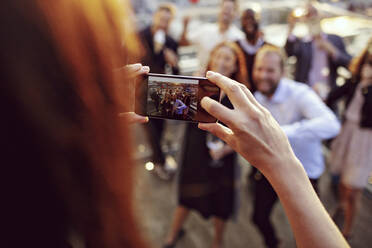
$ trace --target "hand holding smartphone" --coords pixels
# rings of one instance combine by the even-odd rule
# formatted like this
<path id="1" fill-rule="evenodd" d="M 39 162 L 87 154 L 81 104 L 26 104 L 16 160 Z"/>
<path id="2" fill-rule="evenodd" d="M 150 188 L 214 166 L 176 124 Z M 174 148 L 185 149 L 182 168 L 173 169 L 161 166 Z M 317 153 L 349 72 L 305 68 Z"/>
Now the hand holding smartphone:
<path id="1" fill-rule="evenodd" d="M 144 76 L 143 80 L 136 85 L 135 112 L 140 115 L 144 115 L 151 118 L 170 119 L 194 122 L 212 123 L 217 121 L 217 119 L 209 114 L 201 107 L 200 102 L 203 97 L 208 96 L 216 101 L 220 101 L 220 88 L 203 77 L 178 76 L 174 75 L 156 74 L 150 73 Z"/>

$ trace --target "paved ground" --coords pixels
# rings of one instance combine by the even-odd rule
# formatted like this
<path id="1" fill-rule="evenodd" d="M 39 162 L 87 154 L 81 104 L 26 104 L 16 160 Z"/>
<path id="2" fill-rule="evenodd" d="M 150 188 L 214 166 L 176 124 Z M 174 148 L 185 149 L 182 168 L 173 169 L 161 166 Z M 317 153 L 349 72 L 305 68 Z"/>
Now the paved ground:
<path id="1" fill-rule="evenodd" d="M 176 178 L 169 182 L 163 181 L 159 179 L 152 173 L 146 170 L 144 165 L 151 152 L 147 146 L 142 127 L 136 126 L 134 129 L 134 140 L 137 145 L 136 188 L 136 197 L 135 202 L 138 215 L 141 220 L 142 229 L 145 236 L 154 247 L 161 247 L 163 241 L 169 228 L 173 212 L 176 206 L 177 182 Z M 250 217 L 252 210 L 251 196 L 243 173 L 241 188 L 241 200 L 240 209 L 236 219 L 228 222 L 228 224 L 224 242 L 226 247 L 232 248 L 247 247 L 264 247 L 262 240 L 255 228 L 250 221 Z M 211 221 L 207 221 L 203 219 L 196 213 L 192 213 L 186 223 L 185 228 L 187 233 L 182 240 L 177 244 L 177 248 L 209 247 L 213 236 L 213 227 Z M 353 238 L 350 243 L 352 247 L 359 248 L 363 248 L 372 247 L 372 196 L 366 193 L 363 197 L 361 206 L 361 210 L 355 224 L 355 230 Z M 283 243 L 283 247 L 296 247 L 288 221 L 284 213 L 282 206 L 278 203 L 275 207 L 273 212 L 272 219 L 279 236 Z M 164 138 L 164 144 L 171 144 L 175 148 L 179 147 L 182 141 L 184 126 L 176 124 L 178 122 L 172 122 L 167 126 L 167 130 Z M 335 206 L 335 200 L 329 188 L 329 177 L 326 173 L 321 179 L 320 187 L 321 193 L 321 199 L 328 210 L 332 210 Z M 245 173 L 250 169 L 242 159 L 240 163 Z M 175 152 L 175 158 L 179 157 L 179 152 Z M 176 142 L 170 142 L 173 138 Z"/>

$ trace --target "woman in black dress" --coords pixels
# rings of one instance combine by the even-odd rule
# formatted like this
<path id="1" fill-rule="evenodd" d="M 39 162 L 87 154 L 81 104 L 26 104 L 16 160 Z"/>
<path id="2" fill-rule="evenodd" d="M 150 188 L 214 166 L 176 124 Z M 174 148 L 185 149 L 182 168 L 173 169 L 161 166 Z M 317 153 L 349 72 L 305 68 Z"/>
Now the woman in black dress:
<path id="1" fill-rule="evenodd" d="M 182 226 L 191 210 L 196 210 L 205 218 L 213 217 L 215 232 L 212 248 L 222 247 L 224 229 L 226 220 L 230 218 L 234 213 L 235 189 L 235 174 L 236 154 L 231 147 L 214 137 L 199 129 L 195 123 L 190 123 L 187 127 L 185 139 L 184 151 L 179 181 L 179 187 L 178 206 L 175 212 L 171 229 L 169 233 L 164 247 L 174 247 L 176 242 L 184 233 Z M 211 54 L 208 66 L 208 70 L 215 71 L 243 83 L 247 81 L 247 74 L 244 56 L 241 50 L 235 43 L 229 42 L 223 42 L 214 48 Z M 234 108 L 223 92 L 221 103 L 230 108 Z"/>

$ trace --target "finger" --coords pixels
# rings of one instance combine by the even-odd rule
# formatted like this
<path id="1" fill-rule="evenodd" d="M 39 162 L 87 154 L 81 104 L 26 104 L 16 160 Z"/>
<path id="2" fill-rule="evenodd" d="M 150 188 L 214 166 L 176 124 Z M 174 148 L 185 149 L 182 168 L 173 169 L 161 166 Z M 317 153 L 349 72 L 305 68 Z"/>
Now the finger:
<path id="1" fill-rule="evenodd" d="M 210 81 L 214 83 L 224 91 L 227 95 L 232 104 L 236 107 L 238 107 L 246 105 L 247 98 L 241 89 L 239 83 L 233 80 L 218 73 L 210 71 L 207 72 L 207 77 Z"/>
<path id="2" fill-rule="evenodd" d="M 141 123 L 147 123 L 149 121 L 148 117 L 141 116 L 136 114 L 133 112 L 126 112 L 122 113 L 119 113 L 119 117 L 123 118 L 128 124 Z"/>
<path id="3" fill-rule="evenodd" d="M 233 147 L 232 144 L 233 135 L 234 135 L 231 129 L 222 125 L 223 124 L 215 123 L 199 123 L 198 126 L 201 130 L 207 131 L 211 133 L 217 137 L 224 141 L 232 147 Z"/>
<path id="4" fill-rule="evenodd" d="M 149 73 L 150 69 L 148 66 L 141 66 L 140 70 L 134 71 L 128 73 L 128 77 L 132 78 L 136 78 L 135 77 Z"/>
<path id="5" fill-rule="evenodd" d="M 138 76 L 141 75 L 149 73 L 150 69 L 148 66 L 142 66 L 142 64 L 141 63 L 137 63 L 135 64 L 130 64 L 117 69 L 114 69 L 114 72 L 124 71 L 126 74 L 128 78 L 133 78 Z"/>
<path id="6" fill-rule="evenodd" d="M 244 84 L 242 84 L 214 72 L 208 72 L 207 75 L 214 75 L 210 77 L 213 77 L 218 78 L 218 75 L 224 79 L 224 82 L 221 84 L 218 79 L 214 82 L 213 79 L 209 79 L 223 89 L 222 87 L 223 87 L 227 88 L 227 91 L 225 91 L 229 98 L 232 102 L 235 108 L 236 107 L 241 107 L 247 109 L 251 115 L 256 115 L 258 110 L 259 110 L 263 111 L 263 107 L 257 102 L 253 95 Z M 228 88 L 234 88 L 239 87 L 242 92 L 244 96 L 243 98 L 241 95 L 239 100 L 241 102 L 237 104 L 235 102 L 235 105 L 232 98 L 235 94 Z M 238 97 L 234 99 L 238 100 Z M 236 85 L 237 86 L 232 86 L 232 85 Z"/>
<path id="7" fill-rule="evenodd" d="M 257 108 L 262 111 L 263 110 L 263 106 L 259 103 L 258 102 L 252 93 L 245 85 L 241 84 L 240 83 L 243 92 L 244 92 L 246 96 L 253 105 Z"/>
<path id="8" fill-rule="evenodd" d="M 114 72 L 121 71 L 126 71 L 127 73 L 129 72 L 133 72 L 137 71 L 141 69 L 142 65 L 141 63 L 137 63 L 135 64 L 131 64 L 123 66 L 119 68 L 114 69 Z"/>
<path id="9" fill-rule="evenodd" d="M 201 101 L 201 105 L 208 113 L 224 123 L 229 126 L 232 124 L 231 120 L 233 120 L 233 110 L 230 109 L 218 102 L 214 100 L 209 97 L 204 97 Z"/>
<path id="10" fill-rule="evenodd" d="M 124 68 L 128 71 L 137 71 L 141 69 L 142 68 L 142 64 L 141 63 L 138 63 L 134 64 L 130 64 L 125 66 Z"/>

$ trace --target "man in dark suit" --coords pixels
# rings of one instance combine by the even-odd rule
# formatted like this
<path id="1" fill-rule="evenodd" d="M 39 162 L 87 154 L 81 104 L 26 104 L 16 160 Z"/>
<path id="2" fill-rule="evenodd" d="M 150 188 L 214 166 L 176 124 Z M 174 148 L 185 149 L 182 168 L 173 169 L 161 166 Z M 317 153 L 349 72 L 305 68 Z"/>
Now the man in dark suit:
<path id="1" fill-rule="evenodd" d="M 178 56 L 177 54 L 178 44 L 172 37 L 168 35 L 168 29 L 171 22 L 174 17 L 174 10 L 172 5 L 168 4 L 161 4 L 155 12 L 153 16 L 152 24 L 140 32 L 141 41 L 144 46 L 145 50 L 144 58 L 142 63 L 150 66 L 151 72 L 158 73 L 165 73 L 167 67 L 167 73 L 178 74 Z"/>
<path id="2" fill-rule="evenodd" d="M 178 45 L 174 39 L 168 35 L 168 28 L 174 16 L 174 9 L 172 5 L 168 4 L 161 4 L 155 12 L 153 16 L 152 24 L 139 33 L 140 38 L 145 50 L 144 57 L 142 61 L 142 64 L 148 65 L 152 73 L 161 73 L 178 74 L 178 57 L 177 53 Z M 151 119 L 148 124 L 144 127 L 148 135 L 150 145 L 153 152 L 152 161 L 155 166 L 155 173 L 161 178 L 166 180 L 170 179 L 172 172 L 167 168 L 165 156 L 161 148 L 161 144 L 160 143 L 164 129 L 165 121 L 160 119 Z"/>
<path id="3" fill-rule="evenodd" d="M 310 4 L 309 4 L 306 9 L 303 17 L 309 29 L 309 35 L 301 40 L 293 35 L 293 30 L 298 19 L 295 14 L 291 13 L 288 19 L 289 25 L 289 33 L 285 48 L 288 56 L 295 56 L 297 60 L 296 65 L 294 79 L 299 82 L 304 82 L 314 89 L 323 100 L 325 99 L 330 91 L 336 87 L 337 70 L 339 66 L 347 67 L 352 57 L 346 52 L 344 43 L 341 37 L 336 35 L 326 34 L 321 30 L 320 21 L 320 17 L 316 8 Z"/>

